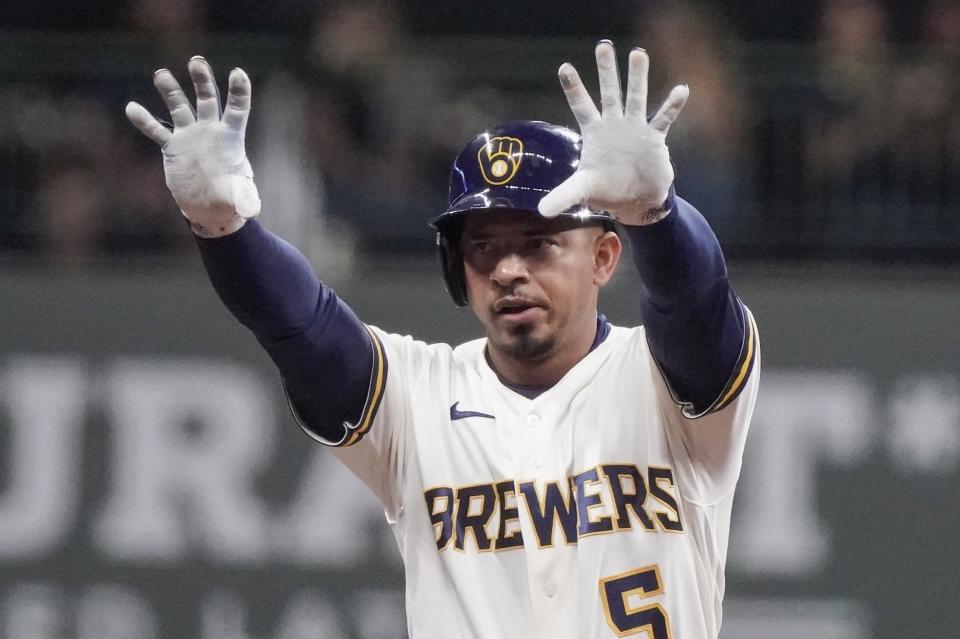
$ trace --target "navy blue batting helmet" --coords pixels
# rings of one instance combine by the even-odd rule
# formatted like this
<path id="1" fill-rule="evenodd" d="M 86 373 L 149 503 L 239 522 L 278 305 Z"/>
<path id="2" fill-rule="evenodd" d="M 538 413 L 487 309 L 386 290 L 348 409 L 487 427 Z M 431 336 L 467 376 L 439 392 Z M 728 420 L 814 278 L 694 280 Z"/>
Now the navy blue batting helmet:
<path id="1" fill-rule="evenodd" d="M 582 142 L 578 133 L 564 127 L 540 121 L 511 121 L 489 129 L 472 138 L 461 150 L 454 161 L 449 180 L 449 205 L 442 214 L 430 220 L 430 224 L 437 232 L 437 246 L 447 288 L 457 307 L 468 304 L 460 243 L 463 215 L 476 210 L 504 209 L 537 212 L 540 199 L 573 174 L 579 165 Z M 613 218 L 606 212 L 577 207 L 563 214 L 585 222 L 600 219 L 608 230 L 616 230 Z"/>

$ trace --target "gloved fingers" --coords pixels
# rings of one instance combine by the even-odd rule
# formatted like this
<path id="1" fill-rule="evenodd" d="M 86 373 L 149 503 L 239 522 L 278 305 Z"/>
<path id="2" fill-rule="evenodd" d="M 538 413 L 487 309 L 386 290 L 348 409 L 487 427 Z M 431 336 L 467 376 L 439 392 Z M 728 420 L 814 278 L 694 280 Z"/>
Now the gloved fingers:
<path id="1" fill-rule="evenodd" d="M 586 125 L 600 119 L 600 114 L 592 100 L 576 70 L 570 63 L 564 63 L 559 68 L 558 75 L 570 108 L 582 131 Z"/>
<path id="2" fill-rule="evenodd" d="M 612 118 L 619 119 L 623 117 L 622 88 L 617 64 L 615 48 L 612 42 L 608 40 L 602 40 L 596 45 L 595 52 L 600 88 L 600 99 L 603 118 Z"/>
<path id="3" fill-rule="evenodd" d="M 160 69 L 154 75 L 154 84 L 168 108 L 175 128 L 185 127 L 195 122 L 195 117 L 189 101 L 174 76 L 166 69 Z"/>
<path id="4" fill-rule="evenodd" d="M 142 133 L 162 147 L 169 141 L 172 136 L 172 132 L 164 126 L 155 118 L 140 104 L 130 101 L 125 108 L 126 115 L 132 124 L 138 128 Z"/>
<path id="5" fill-rule="evenodd" d="M 650 126 L 666 135 L 669 128 L 679 114 L 686 102 L 689 96 L 689 89 L 687 85 L 683 84 L 674 87 L 671 91 L 666 100 L 656 114 L 650 121 Z"/>
<path id="6" fill-rule="evenodd" d="M 228 97 L 222 120 L 227 126 L 236 131 L 244 132 L 250 110 L 252 89 L 250 80 L 246 73 L 240 68 L 234 68 L 230 74 L 228 84 Z"/>
<path id="7" fill-rule="evenodd" d="M 212 69 L 208 62 L 201 56 L 194 56 L 188 63 L 188 70 L 193 82 L 197 99 L 196 106 L 198 122 L 207 122 L 219 120 L 220 116 L 220 101 L 218 89 L 215 82 Z"/>
<path id="8" fill-rule="evenodd" d="M 541 215 L 548 218 L 553 218 L 573 207 L 583 203 L 586 198 L 586 177 L 582 172 L 577 171 L 540 200 L 538 208 Z"/>
<path id="9" fill-rule="evenodd" d="M 624 116 L 628 118 L 643 117 L 645 123 L 647 104 L 649 57 L 644 49 L 636 48 L 629 53 L 627 88 Z"/>

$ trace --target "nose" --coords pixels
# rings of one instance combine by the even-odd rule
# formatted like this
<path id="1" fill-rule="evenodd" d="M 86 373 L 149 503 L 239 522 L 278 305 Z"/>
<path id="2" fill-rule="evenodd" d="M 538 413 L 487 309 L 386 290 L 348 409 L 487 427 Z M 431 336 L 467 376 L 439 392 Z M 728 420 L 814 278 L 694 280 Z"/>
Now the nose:
<path id="1" fill-rule="evenodd" d="M 526 262 L 521 256 L 515 253 L 507 253 L 499 259 L 491 273 L 491 279 L 498 284 L 505 287 L 521 282 L 526 281 L 529 275 Z"/>

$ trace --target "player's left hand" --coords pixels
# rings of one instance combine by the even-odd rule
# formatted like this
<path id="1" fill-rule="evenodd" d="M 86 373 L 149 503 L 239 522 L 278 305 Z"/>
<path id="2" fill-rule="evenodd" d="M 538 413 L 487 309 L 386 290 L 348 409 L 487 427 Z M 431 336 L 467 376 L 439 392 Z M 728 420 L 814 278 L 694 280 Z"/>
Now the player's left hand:
<path id="1" fill-rule="evenodd" d="M 579 125 L 583 139 L 580 164 L 575 173 L 543 198 L 539 204 L 540 213 L 546 217 L 553 217 L 578 205 L 608 211 L 624 224 L 633 225 L 650 224 L 662 218 L 668 211 L 662 210 L 674 177 L 674 173 L 665 139 L 669 128 L 687 101 L 689 90 L 685 84 L 674 87 L 664 103 L 649 122 L 646 117 L 649 58 L 643 49 L 630 51 L 626 98 L 624 103 L 614 47 L 609 40 L 598 42 L 595 50 L 599 79 L 602 112 L 598 110 L 574 67 L 566 62 L 559 69 L 559 78 L 570 107 Z"/>

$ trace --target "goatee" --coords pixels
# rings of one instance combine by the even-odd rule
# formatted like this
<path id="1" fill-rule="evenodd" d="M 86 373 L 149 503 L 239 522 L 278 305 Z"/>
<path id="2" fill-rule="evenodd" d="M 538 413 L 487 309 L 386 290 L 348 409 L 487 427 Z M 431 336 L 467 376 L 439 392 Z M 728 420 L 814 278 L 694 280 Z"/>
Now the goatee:
<path id="1" fill-rule="evenodd" d="M 539 339 L 532 336 L 530 328 L 526 327 L 521 327 L 511 333 L 514 338 L 505 343 L 499 344 L 500 350 L 510 357 L 519 361 L 536 362 L 543 360 L 551 353 L 555 346 L 556 341 L 552 335 Z"/>

